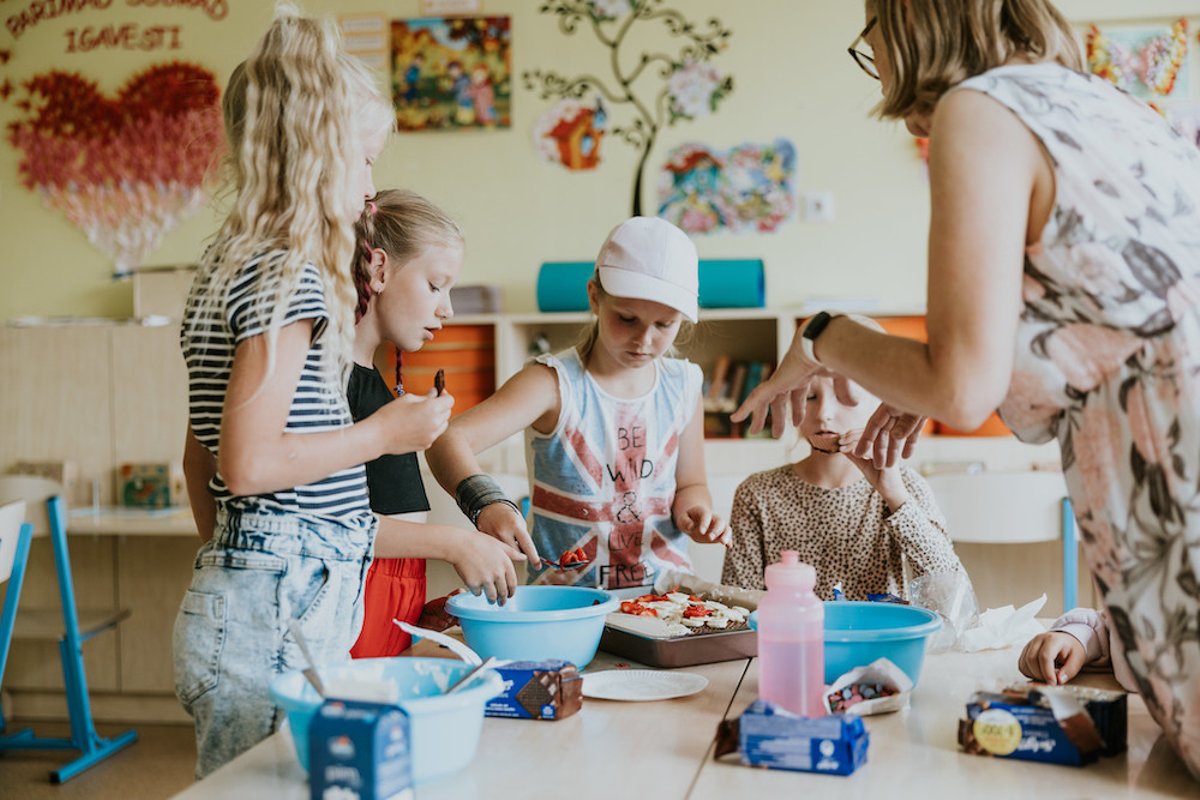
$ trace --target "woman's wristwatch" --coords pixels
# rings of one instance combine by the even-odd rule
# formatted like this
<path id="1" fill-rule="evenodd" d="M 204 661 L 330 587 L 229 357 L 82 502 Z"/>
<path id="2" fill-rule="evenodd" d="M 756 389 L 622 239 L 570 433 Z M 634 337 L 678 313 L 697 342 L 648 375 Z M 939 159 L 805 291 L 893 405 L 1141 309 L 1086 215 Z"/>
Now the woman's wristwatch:
<path id="1" fill-rule="evenodd" d="M 802 329 L 800 335 L 800 342 L 804 356 L 814 364 L 821 364 L 815 355 L 814 347 L 816 338 L 823 332 L 833 318 L 841 315 L 832 315 L 827 312 L 822 311 L 810 317 Z"/>

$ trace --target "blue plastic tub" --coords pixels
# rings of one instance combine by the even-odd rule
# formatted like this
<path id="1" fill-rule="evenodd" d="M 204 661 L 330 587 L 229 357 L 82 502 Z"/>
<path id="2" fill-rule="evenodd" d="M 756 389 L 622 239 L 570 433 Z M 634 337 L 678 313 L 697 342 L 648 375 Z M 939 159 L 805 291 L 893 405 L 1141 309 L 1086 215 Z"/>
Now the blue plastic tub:
<path id="1" fill-rule="evenodd" d="M 583 587 L 559 586 L 521 586 L 503 607 L 489 602 L 486 597 L 462 594 L 451 597 L 446 610 L 459 618 L 467 644 L 483 657 L 494 656 L 499 659 L 528 660 L 562 659 L 573 662 L 580 670 L 593 659 L 603 632 L 605 617 L 617 609 L 620 601 L 605 590 Z"/>
<path id="2" fill-rule="evenodd" d="M 442 694 L 445 688 L 471 669 L 470 665 L 451 659 L 405 657 L 364 659 L 320 668 L 321 679 L 330 684 L 343 677 L 382 679 L 393 682 L 399 689 L 399 705 L 410 717 L 412 766 L 414 783 L 420 784 L 454 773 L 466 766 L 474 756 L 482 727 L 486 702 L 503 691 L 503 680 L 495 670 L 485 670 L 469 687 L 448 696 Z M 270 693 L 274 702 L 286 712 L 300 765 L 307 771 L 309 755 L 308 729 L 321 700 L 299 671 L 291 671 L 276 678 L 270 685 Z"/>
<path id="3" fill-rule="evenodd" d="M 828 684 L 852 669 L 867 665 L 885 656 L 906 673 L 916 686 L 921 672 L 928 639 L 942 627 L 941 619 L 936 613 L 922 608 L 889 603 L 853 601 L 825 602 L 824 645 L 825 671 L 824 680 Z M 753 612 L 750 621 L 751 628 L 757 629 L 757 612 Z"/>

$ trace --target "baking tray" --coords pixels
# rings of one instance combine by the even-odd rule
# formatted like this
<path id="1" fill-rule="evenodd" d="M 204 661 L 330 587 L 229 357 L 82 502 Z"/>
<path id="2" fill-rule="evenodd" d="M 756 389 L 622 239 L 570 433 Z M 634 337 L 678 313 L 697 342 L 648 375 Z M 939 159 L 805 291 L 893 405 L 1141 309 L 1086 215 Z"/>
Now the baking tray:
<path id="1" fill-rule="evenodd" d="M 705 632 L 667 638 L 645 636 L 606 624 L 599 646 L 601 650 L 650 666 L 665 668 L 674 668 L 754 657 L 757 653 L 756 632 L 744 626 L 738 630 Z"/>

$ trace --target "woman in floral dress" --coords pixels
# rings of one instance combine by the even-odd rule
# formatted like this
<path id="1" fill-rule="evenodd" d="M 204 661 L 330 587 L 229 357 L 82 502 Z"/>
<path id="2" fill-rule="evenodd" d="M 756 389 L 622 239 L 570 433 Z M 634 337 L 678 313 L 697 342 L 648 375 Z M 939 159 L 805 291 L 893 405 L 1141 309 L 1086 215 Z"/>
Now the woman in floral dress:
<path id="1" fill-rule="evenodd" d="M 1083 74 L 1071 29 L 1047 0 L 867 0 L 865 29 L 850 50 L 862 68 L 882 82 L 881 117 L 903 120 L 913 134 L 930 136 L 931 214 L 927 345 L 880 334 L 843 317 L 819 315 L 799 334 L 773 378 L 753 392 L 735 418 L 750 416 L 758 429 L 771 405 L 777 432 L 785 421 L 784 403 L 825 367 L 857 382 L 883 400 L 859 446 L 883 464 L 911 447 L 923 416 L 933 416 L 961 429 L 974 429 L 996 406 L 1017 436 L 1028 443 L 1057 439 L 1087 558 L 1145 704 L 1194 775 L 1200 778 L 1200 150 L 1176 134 L 1152 109 L 1099 78 Z M 805 404 L 792 403 L 794 421 Z"/>

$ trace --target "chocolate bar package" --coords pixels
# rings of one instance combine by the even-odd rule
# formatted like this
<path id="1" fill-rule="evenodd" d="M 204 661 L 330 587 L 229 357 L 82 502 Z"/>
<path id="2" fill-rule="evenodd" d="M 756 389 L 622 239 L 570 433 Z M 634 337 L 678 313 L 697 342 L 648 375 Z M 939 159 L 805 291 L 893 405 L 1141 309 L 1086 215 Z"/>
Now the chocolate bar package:
<path id="1" fill-rule="evenodd" d="M 859 716 L 836 714 L 818 717 L 804 717 L 796 715 L 758 698 L 737 719 L 723 722 L 718 729 L 715 757 L 719 758 L 737 749 L 742 765 L 849 776 L 866 762 L 870 736 Z"/>
<path id="2" fill-rule="evenodd" d="M 331 699 L 325 701 L 317 711 L 309 726 L 309 779 L 311 800 L 328 800 L 336 797 L 363 800 L 410 800 L 413 796 L 409 716 L 397 705 Z"/>
<path id="3" fill-rule="evenodd" d="M 561 660 L 536 661 L 516 661 L 501 663 L 494 667 L 504 680 L 504 692 L 489 701 L 485 708 L 485 716 L 527 719 L 556 720 L 566 718 L 582 708 L 582 679 L 573 663 Z"/>
<path id="4" fill-rule="evenodd" d="M 1054 687 L 1033 683 L 1010 685 L 998 692 L 977 692 L 966 706 L 966 719 L 959 721 L 958 740 L 965 752 L 973 754 L 1078 766 L 1094 762 L 1101 756 L 1117 755 L 1126 751 L 1127 733 L 1127 694 L 1123 692 L 1068 685 Z"/>

